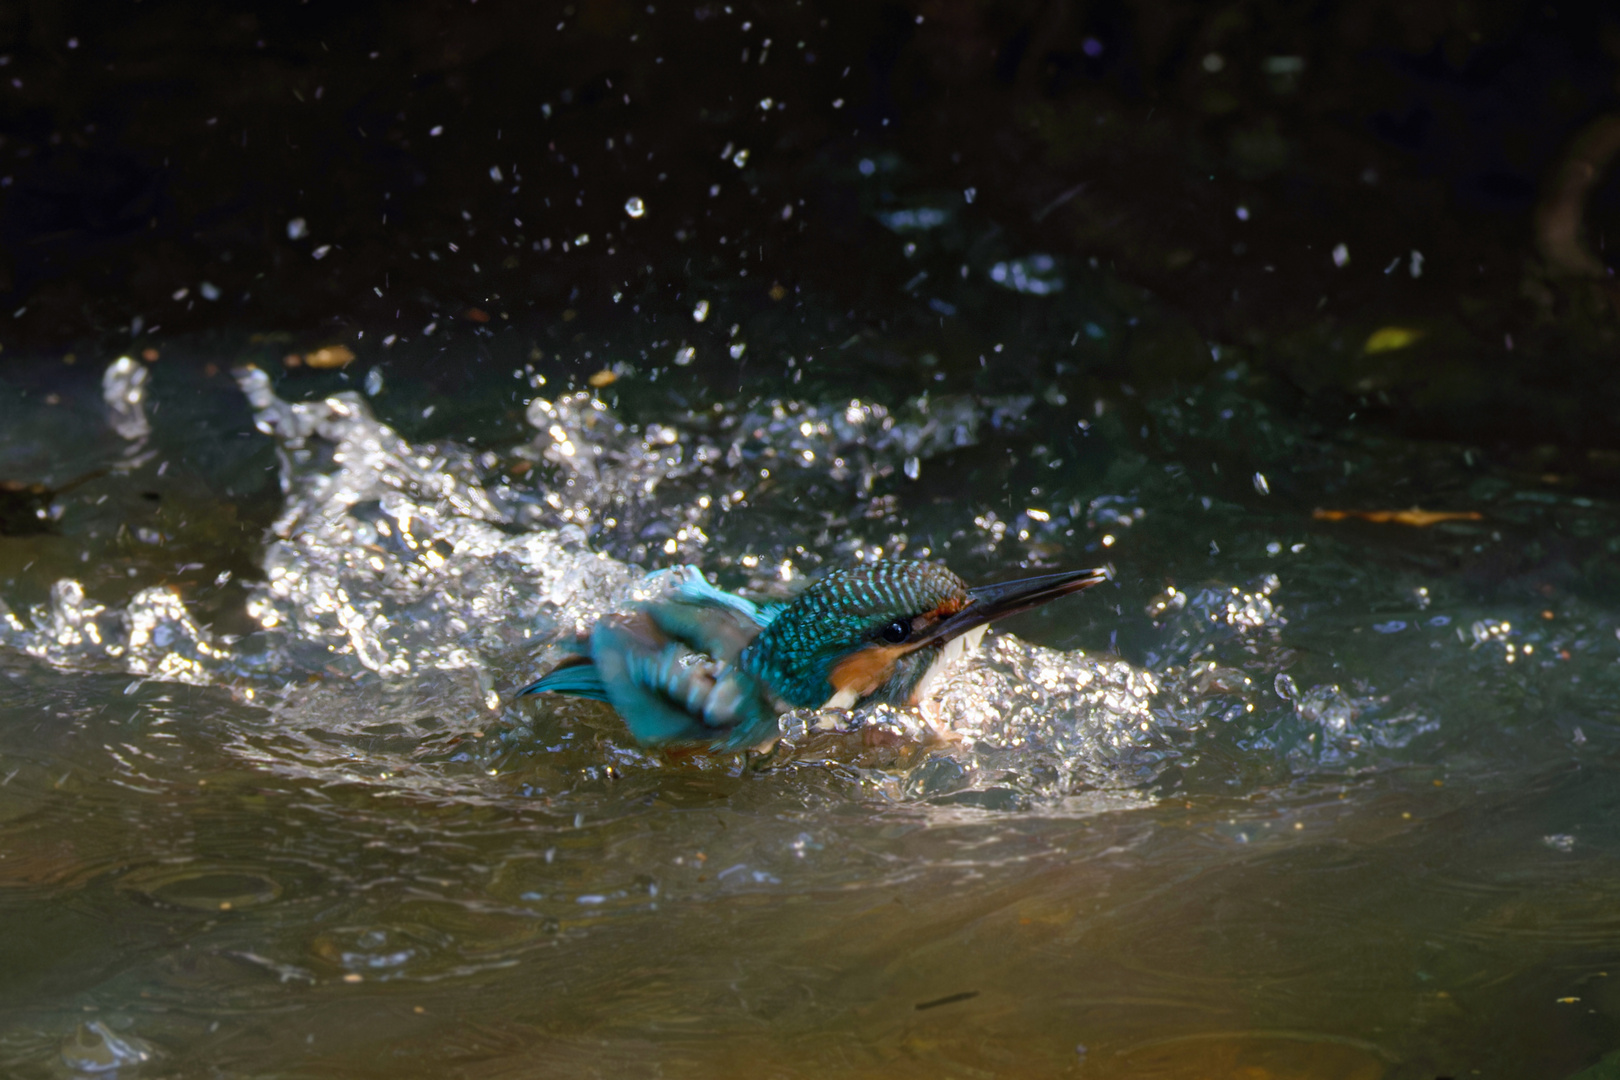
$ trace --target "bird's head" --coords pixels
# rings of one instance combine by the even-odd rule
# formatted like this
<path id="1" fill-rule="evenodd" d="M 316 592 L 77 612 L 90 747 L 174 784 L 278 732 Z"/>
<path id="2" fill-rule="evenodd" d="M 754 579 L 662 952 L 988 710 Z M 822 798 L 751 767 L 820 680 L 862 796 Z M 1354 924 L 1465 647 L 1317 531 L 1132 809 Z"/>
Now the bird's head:
<path id="1" fill-rule="evenodd" d="M 1026 610 L 1105 580 L 1102 572 L 1088 569 L 971 588 L 944 566 L 918 561 L 887 560 L 834 571 L 808 587 L 777 614 L 750 647 L 745 663 L 792 707 L 851 706 L 860 701 L 915 703 L 933 672 L 976 641 L 991 620 Z"/>

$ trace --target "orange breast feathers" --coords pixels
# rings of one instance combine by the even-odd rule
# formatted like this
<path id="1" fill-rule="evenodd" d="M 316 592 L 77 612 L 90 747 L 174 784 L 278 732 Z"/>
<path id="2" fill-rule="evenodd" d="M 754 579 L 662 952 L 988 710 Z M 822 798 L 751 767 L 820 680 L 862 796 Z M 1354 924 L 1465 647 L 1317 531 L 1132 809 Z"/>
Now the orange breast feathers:
<path id="1" fill-rule="evenodd" d="M 851 693 L 857 700 L 872 692 L 887 679 L 896 661 L 911 650 L 905 647 L 873 644 L 859 649 L 837 663 L 830 673 L 830 682 L 840 694 Z"/>
<path id="2" fill-rule="evenodd" d="M 918 648 L 913 644 L 889 645 L 881 644 L 870 644 L 854 652 L 835 665 L 830 674 L 830 681 L 839 695 L 852 694 L 857 701 L 877 688 L 889 677 L 896 660 Z M 925 632 L 937 622 L 961 611 L 968 603 L 966 599 L 948 598 L 937 607 L 914 618 L 911 622 L 914 637 Z"/>

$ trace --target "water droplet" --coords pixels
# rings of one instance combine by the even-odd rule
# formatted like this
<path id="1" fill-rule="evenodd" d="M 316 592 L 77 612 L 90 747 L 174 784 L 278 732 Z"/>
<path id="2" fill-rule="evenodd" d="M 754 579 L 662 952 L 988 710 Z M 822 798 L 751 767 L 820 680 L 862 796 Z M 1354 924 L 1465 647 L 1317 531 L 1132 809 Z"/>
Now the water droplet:
<path id="1" fill-rule="evenodd" d="M 121 437 L 131 441 L 144 438 L 152 432 L 144 410 L 148 373 L 142 365 L 129 356 L 119 358 L 107 368 L 103 378 L 103 397 L 113 416 L 113 427 Z"/>

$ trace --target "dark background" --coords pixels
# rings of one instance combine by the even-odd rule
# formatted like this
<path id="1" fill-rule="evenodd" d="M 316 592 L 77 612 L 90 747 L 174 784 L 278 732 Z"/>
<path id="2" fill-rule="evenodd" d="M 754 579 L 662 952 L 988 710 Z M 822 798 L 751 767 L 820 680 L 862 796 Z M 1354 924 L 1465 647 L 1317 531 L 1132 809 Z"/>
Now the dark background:
<path id="1" fill-rule="evenodd" d="M 1620 17 L 1598 4 L 1388 0 L 1086 3 L 1075 0 L 879 3 L 443 0 L 334 4 L 36 0 L 0 8 L 0 363 L 16 367 L 154 348 L 167 364 L 224 364 L 255 349 L 268 360 L 335 342 L 452 395 L 484 365 L 526 358 L 580 380 L 616 351 L 654 366 L 691 341 L 697 375 L 720 386 L 790 377 L 783 357 L 820 352 L 814 379 L 903 390 L 929 378 L 955 385 L 1026 381 L 1056 361 L 1003 362 L 991 349 L 1038 317 L 1025 298 L 985 285 L 986 267 L 1014 252 L 1046 251 L 1090 274 L 1075 321 L 1130 324 L 1130 343 L 1090 359 L 1086 377 L 1151 384 L 1203 376 L 1210 344 L 1243 351 L 1277 403 L 1429 437 L 1506 447 L 1586 486 L 1620 482 L 1620 369 L 1606 235 L 1620 231 L 1620 183 L 1606 169 L 1619 113 Z M 879 213 L 921 203 L 956 207 L 922 252 L 906 255 Z M 1368 353 L 1367 336 L 1391 324 L 1423 332 L 1411 348 Z M 695 297 L 714 297 L 716 315 L 700 326 L 688 317 Z M 728 355 L 734 326 L 754 345 L 741 364 Z"/>

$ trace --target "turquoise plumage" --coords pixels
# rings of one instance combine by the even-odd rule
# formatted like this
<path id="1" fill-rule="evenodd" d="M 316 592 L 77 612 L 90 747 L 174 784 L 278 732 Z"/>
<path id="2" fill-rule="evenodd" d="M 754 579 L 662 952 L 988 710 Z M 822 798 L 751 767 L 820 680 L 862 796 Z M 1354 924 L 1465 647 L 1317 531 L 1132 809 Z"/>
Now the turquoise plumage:
<path id="1" fill-rule="evenodd" d="M 726 751 L 768 746 L 778 737 L 778 715 L 792 708 L 849 707 L 865 703 L 917 704 L 925 699 L 934 676 L 976 642 L 991 619 L 1021 611 L 1104 581 L 1103 572 L 1085 570 L 972 588 L 943 566 L 916 561 L 889 560 L 837 570 L 814 582 L 788 604 L 762 607 L 711 585 L 695 567 L 673 568 L 648 579 L 663 594 L 628 613 L 605 616 L 569 647 L 575 654 L 519 693 L 551 692 L 603 701 L 613 707 L 639 742 L 652 746 L 697 746 Z"/>

